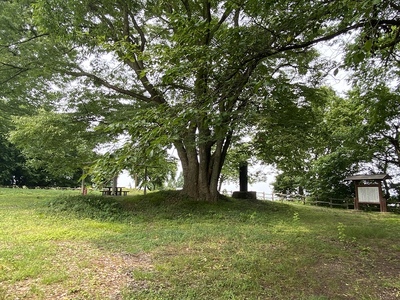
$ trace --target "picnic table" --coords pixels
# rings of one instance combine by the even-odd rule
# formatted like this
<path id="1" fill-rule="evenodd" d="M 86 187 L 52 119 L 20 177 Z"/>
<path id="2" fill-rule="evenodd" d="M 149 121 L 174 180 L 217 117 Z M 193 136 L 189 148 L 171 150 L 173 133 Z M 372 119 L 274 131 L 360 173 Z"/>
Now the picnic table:
<path id="1" fill-rule="evenodd" d="M 109 187 L 104 187 L 102 191 L 101 191 L 103 196 L 127 196 L 127 195 L 129 191 L 125 191 L 124 192 L 123 187 L 115 187 L 117 188 Z"/>

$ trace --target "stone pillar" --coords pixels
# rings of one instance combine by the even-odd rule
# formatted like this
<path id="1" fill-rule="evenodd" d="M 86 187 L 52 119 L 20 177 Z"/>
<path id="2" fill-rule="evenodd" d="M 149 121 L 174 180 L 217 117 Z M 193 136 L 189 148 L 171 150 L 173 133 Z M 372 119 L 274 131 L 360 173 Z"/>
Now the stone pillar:
<path id="1" fill-rule="evenodd" d="M 256 192 L 252 191 L 248 191 L 248 166 L 247 162 L 244 162 L 240 164 L 239 169 L 239 179 L 240 191 L 237 191 L 233 192 L 232 197 L 235 198 L 243 199 L 256 200 L 257 198 Z"/>
<path id="2" fill-rule="evenodd" d="M 248 190 L 248 166 L 247 162 L 242 162 L 239 168 L 239 176 L 240 192 L 247 192 Z"/>

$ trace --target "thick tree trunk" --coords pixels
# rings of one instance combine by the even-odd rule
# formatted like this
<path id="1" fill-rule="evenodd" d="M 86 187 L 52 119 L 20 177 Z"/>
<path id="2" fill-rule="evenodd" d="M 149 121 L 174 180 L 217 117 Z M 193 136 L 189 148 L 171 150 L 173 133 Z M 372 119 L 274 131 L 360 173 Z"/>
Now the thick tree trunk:
<path id="1" fill-rule="evenodd" d="M 217 144 L 213 153 L 211 145 L 202 144 L 197 148 L 190 146 L 186 147 L 181 143 L 175 143 L 182 166 L 183 171 L 184 183 L 182 192 L 186 195 L 190 197 L 198 200 L 214 202 L 218 200 L 220 195 L 218 189 L 218 182 L 223 163 L 228 146 L 224 147 L 223 145 L 227 143 L 227 140 L 216 142 L 222 145 L 220 148 Z"/>
<path id="2" fill-rule="evenodd" d="M 205 173 L 208 168 L 209 161 L 198 159 L 197 154 L 192 153 L 187 159 L 181 159 L 184 179 L 183 192 L 185 194 L 192 198 L 200 200 L 209 201 L 218 201 L 219 195 L 217 188 L 214 188 L 217 186 L 217 182 L 213 183 L 210 177 L 209 179 Z"/>
<path id="3" fill-rule="evenodd" d="M 139 183 L 138 179 L 138 175 L 136 172 L 134 175 L 134 188 L 137 189 L 138 189 Z"/>
<path id="4" fill-rule="evenodd" d="M 85 171 L 86 170 L 82 169 L 82 174 L 81 187 L 81 191 L 82 195 L 86 195 L 87 193 L 87 191 L 85 183 Z"/>
<path id="5" fill-rule="evenodd" d="M 205 201 L 214 202 L 218 200 L 220 195 L 216 187 L 217 183 L 212 182 L 208 183 L 202 180 L 199 180 L 199 176 L 193 170 L 193 168 L 189 168 L 184 174 L 184 182 L 183 193 L 194 199 Z M 193 179 L 197 176 L 197 180 Z"/>
<path id="6" fill-rule="evenodd" d="M 112 195 L 117 195 L 117 187 L 118 175 L 116 176 L 114 176 L 112 180 Z"/>

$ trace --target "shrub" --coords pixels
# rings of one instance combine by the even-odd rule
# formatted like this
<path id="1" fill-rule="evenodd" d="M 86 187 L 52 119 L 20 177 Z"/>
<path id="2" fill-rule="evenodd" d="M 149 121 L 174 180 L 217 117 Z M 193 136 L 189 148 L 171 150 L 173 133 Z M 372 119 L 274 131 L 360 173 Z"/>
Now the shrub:
<path id="1" fill-rule="evenodd" d="M 53 212 L 73 214 L 78 217 L 96 219 L 111 221 L 120 220 L 124 218 L 126 213 L 124 211 L 120 203 L 115 200 L 114 198 L 110 198 L 102 196 L 87 195 L 87 196 L 80 195 L 76 196 L 61 196 L 49 202 L 49 207 Z"/>

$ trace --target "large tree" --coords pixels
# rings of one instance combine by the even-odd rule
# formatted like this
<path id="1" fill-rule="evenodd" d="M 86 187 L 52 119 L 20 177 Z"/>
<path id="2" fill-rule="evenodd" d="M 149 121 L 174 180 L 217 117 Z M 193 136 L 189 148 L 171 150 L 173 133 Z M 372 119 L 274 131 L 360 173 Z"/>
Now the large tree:
<path id="1" fill-rule="evenodd" d="M 392 188 L 398 190 L 399 180 L 396 175 L 400 168 L 400 109 L 399 88 L 394 81 L 389 81 L 390 88 L 387 84 L 377 80 L 375 86 L 371 86 L 367 89 L 363 89 L 359 86 L 349 93 L 349 99 L 357 109 L 357 111 L 362 117 L 359 122 L 358 128 L 363 128 L 352 139 L 356 138 L 362 142 L 359 146 L 363 151 L 369 153 L 370 159 L 368 166 L 371 172 L 390 174 L 394 179 L 390 182 L 385 182 L 386 193 L 389 197 Z"/>
<path id="2" fill-rule="evenodd" d="M 269 105 L 265 107 L 258 123 L 259 127 L 255 139 L 258 155 L 262 160 L 275 165 L 280 172 L 276 178 L 274 185 L 274 191 L 282 193 L 296 193 L 303 194 L 305 190 L 310 194 L 320 197 L 333 197 L 348 196 L 349 190 L 347 186 L 343 185 L 343 179 L 352 172 L 356 170 L 359 162 L 365 157 L 367 152 L 359 146 L 358 133 L 363 130 L 361 123 L 362 117 L 356 110 L 357 106 L 338 96 L 330 88 L 312 89 L 303 87 L 296 93 L 287 94 L 285 101 L 269 101 Z M 300 106 L 297 99 L 303 99 Z M 360 152 L 365 154 L 361 157 Z"/>
<path id="3" fill-rule="evenodd" d="M 24 14 L 28 26 L 21 26 L 25 36 L 8 44 L 7 50 L 21 61 L 27 61 L 19 50 L 31 41 L 37 44 L 37 61 L 25 67 L 30 71 L 41 69 L 53 73 L 55 79 L 74 82 L 68 86 L 68 91 L 80 90 L 78 100 L 86 104 L 85 95 L 101 92 L 116 103 L 122 104 L 122 109 L 101 111 L 113 117 L 111 122 L 102 123 L 103 128 L 130 136 L 131 140 L 141 139 L 148 150 L 155 146 L 173 144 L 180 158 L 184 180 L 183 192 L 195 198 L 216 200 L 218 196 L 218 181 L 229 146 L 245 126 L 250 125 L 259 108 L 275 91 L 295 88 L 300 81 L 309 86 L 315 83 L 313 75 L 319 64 L 314 60 L 316 52 L 310 48 L 319 42 L 373 24 L 375 28 L 399 25 L 395 18 L 381 18 L 380 11 L 397 10 L 396 6 L 378 7 L 380 1 L 288 1 L 224 0 L 218 1 L 202 0 L 144 1 L 40 0 L 32 2 L 19 0 L 5 4 L 26 3 Z M 107 119 L 97 110 L 97 123 Z M 21 66 L 14 63 L 12 67 L 18 71 Z M 62 81 L 55 81 L 61 87 Z"/>
<path id="4" fill-rule="evenodd" d="M 278 114 L 272 109 L 268 109 L 259 123 L 261 127 L 257 136 L 258 154 L 264 160 L 274 164 L 282 172 L 277 176 L 274 187 L 277 192 L 300 192 L 305 188 L 308 194 L 321 198 L 345 198 L 351 196 L 351 188 L 343 181 L 346 176 L 360 172 L 397 174 L 400 166 L 399 161 L 400 148 L 399 144 L 400 130 L 399 99 L 396 87 L 391 89 L 381 84 L 363 91 L 359 87 L 350 91 L 346 97 L 338 97 L 331 91 L 324 89 L 309 99 L 310 105 L 301 107 L 286 105 L 286 110 L 279 114 L 279 118 L 271 116 Z M 396 185 L 386 184 L 386 193 Z M 319 93 L 322 101 L 315 98 Z"/>

